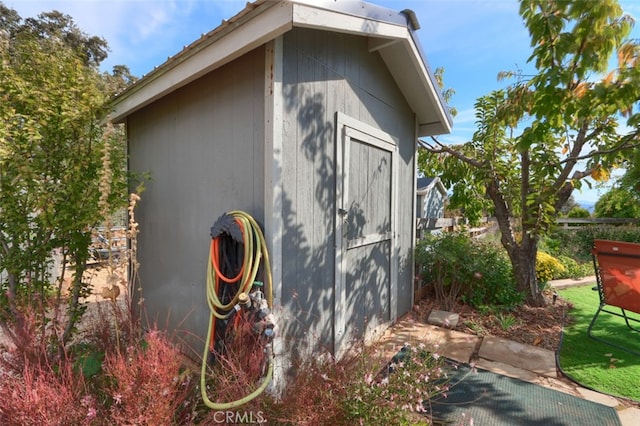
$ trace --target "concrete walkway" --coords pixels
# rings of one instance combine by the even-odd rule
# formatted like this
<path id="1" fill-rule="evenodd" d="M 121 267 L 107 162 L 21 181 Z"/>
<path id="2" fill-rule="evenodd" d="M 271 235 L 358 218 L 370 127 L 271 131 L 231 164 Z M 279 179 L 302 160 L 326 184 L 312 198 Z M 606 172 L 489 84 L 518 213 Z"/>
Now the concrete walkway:
<path id="1" fill-rule="evenodd" d="M 420 342 L 434 346 L 439 354 L 461 363 L 474 363 L 477 367 L 510 377 L 522 380 L 570 394 L 580 398 L 615 408 L 623 426 L 640 426 L 640 409 L 611 396 L 586 389 L 559 375 L 556 365 L 555 353 L 552 351 L 491 336 L 481 337 L 460 332 L 439 326 L 417 322 L 410 319 L 401 319 L 384 333 L 376 345 L 388 354 L 389 359 L 407 342 Z M 550 283 L 554 288 L 558 288 L 595 283 L 595 277 L 586 277 L 580 280 L 561 280 Z"/>

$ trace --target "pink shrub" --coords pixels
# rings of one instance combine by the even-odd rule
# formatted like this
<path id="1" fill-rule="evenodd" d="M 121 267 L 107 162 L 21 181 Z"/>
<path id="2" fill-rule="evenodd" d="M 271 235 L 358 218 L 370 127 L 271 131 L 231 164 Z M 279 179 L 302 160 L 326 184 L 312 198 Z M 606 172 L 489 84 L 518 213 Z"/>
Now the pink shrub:
<path id="1" fill-rule="evenodd" d="M 74 373 L 70 363 L 62 362 L 54 368 L 37 365 L 26 362 L 21 376 L 16 376 L 4 371 L 1 376 L 0 383 L 0 423 L 4 425 L 52 425 L 82 425 L 97 424 L 99 418 L 94 398 L 85 394 L 86 388 L 82 375 Z"/>
<path id="2" fill-rule="evenodd" d="M 113 424 L 160 425 L 167 425 L 175 423 L 175 417 L 188 395 L 190 377 L 185 374 L 183 378 L 181 374 L 184 358 L 178 349 L 168 339 L 165 335 L 155 329 L 145 336 L 144 342 L 135 347 L 130 347 L 125 351 L 107 354 L 103 365 L 105 375 L 110 379 L 106 391 L 112 401 L 109 416 Z"/>

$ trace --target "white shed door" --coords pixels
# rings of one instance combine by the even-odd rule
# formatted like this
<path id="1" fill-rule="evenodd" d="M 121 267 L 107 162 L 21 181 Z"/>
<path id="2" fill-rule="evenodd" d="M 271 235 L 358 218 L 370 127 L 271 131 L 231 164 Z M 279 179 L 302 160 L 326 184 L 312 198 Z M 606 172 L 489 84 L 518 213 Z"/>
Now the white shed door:
<path id="1" fill-rule="evenodd" d="M 391 306 L 395 307 L 396 279 L 397 275 L 395 239 L 395 159 L 396 147 L 388 134 L 338 113 L 337 126 L 336 233 L 336 277 L 334 338 L 336 354 L 340 355 L 354 339 L 371 338 L 395 316 Z"/>

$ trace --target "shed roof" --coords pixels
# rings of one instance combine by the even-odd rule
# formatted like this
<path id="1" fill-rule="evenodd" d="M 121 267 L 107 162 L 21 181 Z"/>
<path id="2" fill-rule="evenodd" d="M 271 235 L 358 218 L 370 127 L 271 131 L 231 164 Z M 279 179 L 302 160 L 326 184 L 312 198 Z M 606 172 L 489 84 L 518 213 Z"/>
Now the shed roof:
<path id="1" fill-rule="evenodd" d="M 245 8 L 229 20 L 225 20 L 216 28 L 205 34 L 139 80 L 115 98 L 113 105 L 112 120 L 119 122 L 132 113 L 294 28 L 300 27 L 360 35 L 369 37 L 369 51 L 379 53 L 416 116 L 419 124 L 418 137 L 449 133 L 452 125 L 452 120 L 415 32 L 419 27 L 415 14 L 409 10 L 398 12 L 365 2 L 334 0 L 257 0 L 247 4 Z"/>
<path id="2" fill-rule="evenodd" d="M 438 177 L 422 177 L 417 179 L 416 191 L 419 196 L 425 194 L 435 187 L 442 195 L 446 195 L 446 189 Z"/>

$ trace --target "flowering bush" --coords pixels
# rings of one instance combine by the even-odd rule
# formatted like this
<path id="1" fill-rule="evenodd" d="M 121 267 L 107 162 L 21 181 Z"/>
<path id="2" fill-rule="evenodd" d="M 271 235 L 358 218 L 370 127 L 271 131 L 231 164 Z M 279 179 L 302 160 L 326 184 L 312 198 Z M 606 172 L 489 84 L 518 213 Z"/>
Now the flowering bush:
<path id="1" fill-rule="evenodd" d="M 93 423 L 97 413 L 94 399 L 86 393 L 84 380 L 73 372 L 70 364 L 62 362 L 54 368 L 27 362 L 21 375 L 17 375 L 14 371 L 9 372 L 5 370 L 0 373 L 0 423 L 7 426 L 30 425 L 87 425 Z"/>
<path id="2" fill-rule="evenodd" d="M 123 351 L 115 351 L 107 354 L 104 365 L 107 386 L 105 390 L 111 399 L 109 416 L 114 424 L 162 425 L 177 424 L 176 416 L 187 397 L 191 379 L 189 375 L 181 375 L 184 359 L 179 350 L 161 333 L 153 329 L 145 337 L 142 345 L 130 347 Z"/>
<path id="3" fill-rule="evenodd" d="M 417 347 L 407 344 L 378 372 L 372 369 L 376 364 L 365 352 L 358 358 L 359 367 L 353 370 L 360 372 L 361 377 L 349 382 L 347 389 L 348 398 L 343 401 L 346 423 L 371 424 L 427 424 L 428 416 L 421 417 L 416 414 L 428 414 L 431 399 L 439 395 L 446 396 L 448 389 L 447 371 L 449 367 L 437 353 L 429 352 L 423 343 L 418 343 Z"/>
<path id="4" fill-rule="evenodd" d="M 536 273 L 537 279 L 539 283 L 546 283 L 551 280 L 563 273 L 565 269 L 563 265 L 557 259 L 550 255 L 538 250 L 536 258 Z"/>

